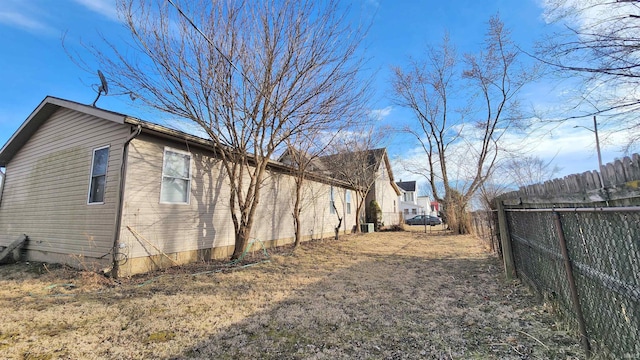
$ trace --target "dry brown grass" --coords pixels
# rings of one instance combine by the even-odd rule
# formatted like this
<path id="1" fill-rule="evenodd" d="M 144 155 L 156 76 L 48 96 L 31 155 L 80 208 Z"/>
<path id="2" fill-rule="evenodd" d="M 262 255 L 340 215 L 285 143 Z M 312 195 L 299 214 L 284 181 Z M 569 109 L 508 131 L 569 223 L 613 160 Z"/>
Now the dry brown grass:
<path id="1" fill-rule="evenodd" d="M 94 274 L 59 267 L 45 269 L 42 264 L 0 266 L 0 358 L 23 359 L 141 359 L 152 358 L 251 359 L 556 359 L 582 358 L 576 338 L 560 330 L 546 308 L 538 305 L 525 288 L 517 283 L 504 283 L 497 261 L 487 254 L 476 239 L 463 236 L 448 236 L 439 230 L 425 235 L 412 226 L 410 231 L 344 236 L 339 241 L 327 240 L 305 244 L 293 254 L 286 248 L 272 254 L 270 262 L 231 271 L 215 271 L 221 264 L 200 264 L 115 282 Z"/>

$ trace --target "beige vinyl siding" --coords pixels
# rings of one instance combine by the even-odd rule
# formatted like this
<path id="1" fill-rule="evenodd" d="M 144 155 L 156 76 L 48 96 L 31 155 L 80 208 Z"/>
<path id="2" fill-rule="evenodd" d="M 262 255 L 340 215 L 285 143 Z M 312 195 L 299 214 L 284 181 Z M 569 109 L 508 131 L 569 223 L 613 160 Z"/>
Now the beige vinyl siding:
<path id="1" fill-rule="evenodd" d="M 121 251 L 132 258 L 159 254 L 154 245 L 166 253 L 173 253 L 192 250 L 219 247 L 233 244 L 233 229 L 229 213 L 229 188 L 225 177 L 221 176 L 219 160 L 204 155 L 201 150 L 188 148 L 185 144 L 173 143 L 143 134 L 132 141 L 129 145 L 120 242 L 123 247 Z M 178 150 L 190 152 L 192 157 L 192 174 L 190 200 L 188 204 L 168 204 L 160 202 L 160 195 L 162 176 L 163 155 L 165 146 Z M 127 227 L 128 226 L 144 238 L 139 240 Z"/>
<path id="2" fill-rule="evenodd" d="M 388 170 L 386 166 L 385 161 L 381 161 L 379 169 L 379 175 L 375 183 L 375 195 L 382 212 L 383 219 L 382 220 L 386 226 L 397 224 L 399 223 L 398 206 L 398 196 L 393 187 L 390 179 Z M 394 201 L 395 203 L 395 213 L 394 210 Z"/>
<path id="3" fill-rule="evenodd" d="M 30 259 L 46 261 L 55 258 L 64 262 L 76 263 L 79 258 L 101 258 L 100 265 L 108 264 L 110 257 L 104 255 L 110 252 L 113 242 L 117 189 L 119 181 L 122 146 L 130 130 L 127 126 L 61 107 L 50 117 L 8 163 L 6 169 L 7 174 L 2 203 L 0 205 L 0 233 L 16 237 L 23 233 L 29 236 L 26 253 Z M 109 145 L 109 157 L 107 169 L 104 204 L 87 204 L 93 149 Z"/>
<path id="4" fill-rule="evenodd" d="M 122 253 L 129 259 L 159 255 L 158 248 L 167 254 L 224 247 L 234 245 L 234 231 L 230 213 L 229 200 L 230 191 L 226 174 L 218 159 L 211 157 L 209 152 L 203 149 L 142 134 L 129 144 L 120 240 Z M 292 176 L 268 171 L 262 187 L 259 206 L 257 210 L 251 237 L 263 241 L 275 241 L 280 244 L 292 241 L 294 236 L 292 212 L 295 183 Z M 190 199 L 188 204 L 165 204 L 160 202 L 163 156 L 165 147 L 188 152 L 192 155 L 192 174 Z M 336 215 L 329 215 L 329 185 L 310 181 L 305 181 L 305 197 L 302 218 L 304 236 L 310 237 L 331 236 L 337 221 Z M 336 205 L 343 217 L 344 189 L 336 187 Z M 343 224 L 350 226 L 356 221 L 353 212 Z M 139 236 L 135 235 L 128 227 L 134 230 Z"/>
<path id="5" fill-rule="evenodd" d="M 259 208 L 256 214 L 256 219 L 252 234 L 257 238 L 264 241 L 269 241 L 283 239 L 293 239 L 295 234 L 292 215 L 295 196 L 295 179 L 291 176 L 278 173 L 269 173 L 264 184 Z M 340 187 L 334 186 L 334 199 L 338 214 L 330 212 L 330 185 L 308 180 L 304 180 L 302 194 L 302 211 L 300 215 L 301 225 L 301 235 L 305 237 L 314 238 L 333 235 L 334 229 L 338 224 L 338 215 L 344 219 L 340 229 L 346 229 L 350 231 L 355 221 L 354 213 L 345 216 L 344 189 Z"/>
<path id="6" fill-rule="evenodd" d="M 340 188 L 340 197 L 343 204 L 343 210 L 342 214 L 344 214 L 342 228 L 344 233 L 351 233 L 355 225 L 356 213 L 356 199 L 357 195 L 354 190 L 349 190 L 351 193 L 351 213 L 349 214 L 347 213 L 346 200 L 346 193 L 347 189 Z"/>

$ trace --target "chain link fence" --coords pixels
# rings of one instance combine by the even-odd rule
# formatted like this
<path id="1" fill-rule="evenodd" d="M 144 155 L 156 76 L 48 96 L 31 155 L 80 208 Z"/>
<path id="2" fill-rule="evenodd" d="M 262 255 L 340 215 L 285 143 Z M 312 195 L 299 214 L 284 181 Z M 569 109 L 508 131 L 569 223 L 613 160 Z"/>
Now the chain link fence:
<path id="1" fill-rule="evenodd" d="M 587 335 L 591 342 L 607 348 L 616 359 L 640 358 L 640 209 L 631 207 L 608 208 L 554 209 L 506 209 L 506 218 L 511 240 L 513 257 L 518 277 L 522 278 L 533 286 L 537 292 L 554 301 L 565 318 L 577 325 L 582 321 Z M 566 250 L 570 271 L 565 267 L 561 237 L 566 241 Z M 576 288 L 571 289 L 569 278 L 572 272 Z M 571 291 L 577 292 L 578 308 Z"/>

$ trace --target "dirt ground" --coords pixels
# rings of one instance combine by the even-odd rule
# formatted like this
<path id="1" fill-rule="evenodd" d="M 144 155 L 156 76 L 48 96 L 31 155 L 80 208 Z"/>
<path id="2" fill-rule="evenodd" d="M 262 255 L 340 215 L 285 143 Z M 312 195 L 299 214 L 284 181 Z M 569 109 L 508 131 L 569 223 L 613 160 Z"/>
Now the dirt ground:
<path id="1" fill-rule="evenodd" d="M 584 359 L 576 336 L 557 323 L 550 309 L 541 304 L 518 282 L 504 283 L 499 264 L 474 237 L 447 235 L 443 230 L 422 234 L 420 226 L 411 231 L 342 236 L 340 240 L 323 240 L 306 243 L 292 254 L 289 247 L 272 251 L 268 263 L 256 256 L 243 267 L 229 268 L 222 262 L 189 266 L 117 281 L 96 274 L 40 264 L 19 264 L 0 266 L 0 358 L 19 359 L 344 359 Z"/>

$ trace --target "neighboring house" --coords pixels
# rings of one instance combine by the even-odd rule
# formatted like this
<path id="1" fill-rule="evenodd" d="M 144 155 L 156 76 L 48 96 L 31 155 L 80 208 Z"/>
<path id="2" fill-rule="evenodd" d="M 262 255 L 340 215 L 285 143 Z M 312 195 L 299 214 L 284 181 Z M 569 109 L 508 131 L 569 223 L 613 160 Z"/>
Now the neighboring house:
<path id="1" fill-rule="evenodd" d="M 382 211 L 382 222 L 385 226 L 396 225 L 400 223 L 398 198 L 401 192 L 394 180 L 393 174 L 387 152 L 385 148 L 370 150 L 369 160 L 376 174 L 376 179 L 365 201 L 367 211 L 371 201 L 374 200 L 378 203 Z"/>
<path id="2" fill-rule="evenodd" d="M 404 221 L 417 215 L 425 214 L 425 207 L 418 202 L 417 190 L 417 186 L 416 181 L 401 181 L 396 183 L 401 190 L 401 194 L 399 198 L 400 206 L 400 211 L 402 214 Z"/>
<path id="3" fill-rule="evenodd" d="M 234 247 L 234 236 L 229 207 L 230 192 L 226 175 L 208 140 L 121 114 L 53 97 L 46 97 L 0 150 L 0 168 L 6 168 L 0 196 L 0 242 L 13 240 L 25 233 L 29 238 L 24 248 L 27 260 L 64 263 L 74 266 L 109 271 L 116 276 L 125 276 L 177 264 L 230 256 Z M 275 161 L 269 164 L 252 235 L 270 247 L 292 242 L 294 236 L 291 201 L 294 183 L 289 166 Z M 346 213 L 348 197 L 352 189 L 345 183 L 325 176 L 315 175 L 305 183 L 305 193 L 310 194 L 301 216 L 305 238 L 333 236 L 337 220 L 332 204 Z M 355 213 L 343 218 L 343 230 L 351 229 L 355 223 Z"/>
<path id="4" fill-rule="evenodd" d="M 372 180 L 371 187 L 364 200 L 364 208 L 361 219 L 361 224 L 366 222 L 367 214 L 369 214 L 371 201 L 375 200 L 378 204 L 382 213 L 382 223 L 386 226 L 400 224 L 400 220 L 398 204 L 398 196 L 400 196 L 400 191 L 393 178 L 393 174 L 387 153 L 387 149 L 382 148 L 343 154 L 337 154 L 326 156 L 321 156 L 313 161 L 314 168 L 325 174 L 341 179 L 351 176 L 358 176 L 358 174 L 352 174 L 351 169 L 345 168 L 345 164 L 358 164 L 363 161 L 365 163 L 360 165 L 360 176 L 366 179 Z"/>
<path id="5" fill-rule="evenodd" d="M 431 201 L 430 205 L 431 213 L 431 214 L 435 216 L 439 216 L 441 211 L 441 205 L 439 202 L 435 201 Z"/>
<path id="6" fill-rule="evenodd" d="M 361 217 L 361 223 L 365 223 L 372 199 L 376 201 L 380 207 L 382 214 L 382 222 L 385 226 L 400 224 L 398 197 L 401 191 L 395 183 L 386 148 L 380 148 L 364 151 L 357 151 L 350 153 L 342 153 L 318 157 L 311 160 L 309 167 L 310 171 L 346 181 L 354 184 L 373 183 L 364 200 L 364 207 Z M 299 158 L 300 154 L 292 148 L 286 150 L 279 160 L 284 163 L 293 163 L 292 159 Z M 356 206 L 355 191 L 349 198 L 353 203 L 352 207 L 355 213 Z M 357 180 L 352 177 L 359 177 Z"/>
<path id="7" fill-rule="evenodd" d="M 425 210 L 425 214 L 433 216 L 439 216 L 441 207 L 439 202 L 435 201 L 432 201 L 429 196 L 419 196 L 418 199 L 418 204 L 424 208 Z"/>

